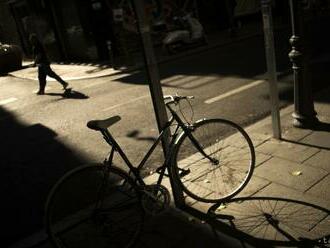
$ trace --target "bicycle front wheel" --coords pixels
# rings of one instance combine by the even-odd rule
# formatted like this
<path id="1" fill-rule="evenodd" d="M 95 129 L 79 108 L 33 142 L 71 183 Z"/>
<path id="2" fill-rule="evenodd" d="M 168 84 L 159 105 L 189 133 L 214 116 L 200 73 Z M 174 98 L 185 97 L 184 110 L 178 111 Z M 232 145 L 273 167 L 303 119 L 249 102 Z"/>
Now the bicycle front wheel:
<path id="1" fill-rule="evenodd" d="M 238 125 L 230 121 L 222 119 L 207 119 L 196 122 L 190 133 L 185 132 L 179 137 L 176 148 L 173 155 L 172 174 L 185 193 L 196 200 L 204 202 L 213 203 L 228 199 L 239 193 L 245 187 L 252 175 L 255 164 L 255 154 L 253 144 L 247 133 Z"/>
<path id="2" fill-rule="evenodd" d="M 101 164 L 96 164 L 82 167 L 72 170 L 62 177 L 55 185 L 51 191 L 47 200 L 45 215 L 46 229 L 50 239 L 56 247 L 67 248 L 76 247 L 85 248 L 96 247 L 100 248 L 107 247 L 130 247 L 136 239 L 143 222 L 144 214 L 141 204 L 139 192 L 131 178 L 123 171 L 115 167 L 108 168 Z"/>

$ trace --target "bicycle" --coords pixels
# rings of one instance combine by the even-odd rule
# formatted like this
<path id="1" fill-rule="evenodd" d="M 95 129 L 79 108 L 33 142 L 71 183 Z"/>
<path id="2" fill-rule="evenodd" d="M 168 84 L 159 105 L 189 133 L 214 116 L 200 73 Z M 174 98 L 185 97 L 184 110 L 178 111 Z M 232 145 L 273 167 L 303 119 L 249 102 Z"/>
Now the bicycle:
<path id="1" fill-rule="evenodd" d="M 129 247 L 134 244 L 141 228 L 146 213 L 153 215 L 166 210 L 170 203 L 170 192 L 161 184 L 165 176 L 171 177 L 175 183 L 185 194 L 198 201 L 210 203 L 215 203 L 229 199 L 236 195 L 246 186 L 252 175 L 255 164 L 255 154 L 252 142 L 248 135 L 239 125 L 224 119 L 202 119 L 195 122 L 188 121 L 181 107 L 181 101 L 185 100 L 193 111 L 190 101 L 194 97 L 186 96 L 164 96 L 165 105 L 170 114 L 170 118 L 137 167 L 133 166 L 128 158 L 108 129 L 120 120 L 120 116 L 114 116 L 104 120 L 91 120 L 86 125 L 93 130 L 100 131 L 104 138 L 111 148 L 109 155 L 103 163 L 84 166 L 75 169 L 65 174 L 53 187 L 46 202 L 46 229 L 52 243 L 57 247 L 89 247 L 108 247 L 109 243 L 114 247 Z M 156 184 L 147 185 L 141 175 L 141 170 L 146 162 L 166 133 L 170 133 L 170 139 L 164 163 L 155 170 L 159 174 Z M 129 174 L 112 163 L 115 153 L 121 157 L 129 170 Z"/>

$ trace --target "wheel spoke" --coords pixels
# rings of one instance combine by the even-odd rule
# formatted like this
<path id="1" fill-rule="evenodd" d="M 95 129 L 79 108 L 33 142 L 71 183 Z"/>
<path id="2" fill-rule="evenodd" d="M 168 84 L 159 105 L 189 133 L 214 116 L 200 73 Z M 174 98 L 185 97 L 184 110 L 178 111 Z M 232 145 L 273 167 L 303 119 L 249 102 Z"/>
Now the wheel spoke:
<path id="1" fill-rule="evenodd" d="M 237 125 L 229 121 L 218 119 L 211 120 L 206 120 L 196 123 L 195 129 L 191 132 L 194 138 L 204 150 L 207 155 L 217 160 L 219 164 L 216 164 L 205 157 L 198 151 L 192 143 L 188 135 L 183 135 L 178 142 L 177 148 L 174 155 L 175 159 L 174 166 L 183 169 L 190 169 L 191 173 L 180 178 L 177 173 L 173 175 L 180 183 L 183 189 L 188 195 L 197 200 L 207 202 L 216 202 L 230 198 L 242 190 L 249 180 L 252 174 L 255 163 L 255 158 L 253 146 L 247 134 Z"/>
<path id="2" fill-rule="evenodd" d="M 106 170 L 101 166 L 97 166 L 87 166 L 76 169 L 66 174 L 54 187 L 51 192 L 47 201 L 46 214 L 46 221 L 47 231 L 52 241 L 56 247 L 65 247 L 69 248 L 74 247 L 88 248 L 97 247 L 103 248 L 108 247 L 127 247 L 134 242 L 140 230 L 143 221 L 144 215 L 139 196 L 133 182 L 126 173 L 112 166 L 108 175 L 103 176 Z"/>

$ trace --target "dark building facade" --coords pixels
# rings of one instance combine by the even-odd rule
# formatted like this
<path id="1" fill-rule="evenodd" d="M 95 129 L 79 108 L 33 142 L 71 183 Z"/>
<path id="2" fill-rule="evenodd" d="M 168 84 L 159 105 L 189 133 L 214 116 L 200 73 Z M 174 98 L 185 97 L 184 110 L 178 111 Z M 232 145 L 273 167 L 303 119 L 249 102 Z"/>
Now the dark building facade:
<path id="1" fill-rule="evenodd" d="M 36 33 L 44 44 L 52 59 L 57 60 L 92 60 L 96 58 L 95 51 L 95 47 L 88 18 L 91 16 L 88 1 L 64 0 L 50 1 L 52 0 L 12 0 L 6 2 L 4 6 L 10 13 L 15 22 L 16 29 L 18 34 L 18 39 L 23 50 L 28 57 L 31 54 L 30 45 L 28 41 L 29 34 Z"/>
<path id="2" fill-rule="evenodd" d="M 107 41 L 115 39 L 114 34 L 114 25 L 119 25 L 113 22 L 113 9 L 123 9 L 123 18 L 121 28 L 127 33 L 136 36 L 136 25 L 131 1 L 109 0 L 5 0 L 0 1 L 0 11 L 0 41 L 10 43 L 19 44 L 27 56 L 31 55 L 31 50 L 28 38 L 30 33 L 36 33 L 42 41 L 53 60 L 76 60 L 81 61 L 102 60 L 107 58 L 107 56 L 102 57 L 107 51 Z M 156 2 L 165 2 L 148 0 L 149 6 L 156 5 L 157 11 L 150 10 L 150 13 L 156 18 L 161 18 L 160 9 L 164 4 L 158 6 Z"/>
<path id="3" fill-rule="evenodd" d="M 103 61 L 109 59 L 109 44 L 120 44 L 124 38 L 129 44 L 125 45 L 132 50 L 139 48 L 139 38 L 136 27 L 136 21 L 132 1 L 128 0 L 0 0 L 0 41 L 21 45 L 26 57 L 31 56 L 31 49 L 28 39 L 30 33 L 36 33 L 44 44 L 52 60 L 61 61 Z M 173 17 L 179 9 L 192 12 L 199 17 L 206 30 L 222 29 L 227 27 L 225 1 L 232 2 L 233 0 L 221 1 L 217 0 L 145 0 L 147 14 L 151 23 L 155 26 L 162 23 L 166 30 L 171 29 Z M 259 11 L 259 0 L 237 0 L 237 15 Z M 155 39 L 163 37 L 156 32 Z M 159 44 L 160 40 L 155 40 L 155 44 Z"/>

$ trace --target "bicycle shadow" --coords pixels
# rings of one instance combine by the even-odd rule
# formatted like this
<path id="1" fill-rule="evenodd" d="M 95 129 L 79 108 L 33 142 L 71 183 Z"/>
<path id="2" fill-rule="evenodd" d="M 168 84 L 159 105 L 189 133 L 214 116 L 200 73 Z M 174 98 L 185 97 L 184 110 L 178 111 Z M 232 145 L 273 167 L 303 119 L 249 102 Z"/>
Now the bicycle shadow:
<path id="1" fill-rule="evenodd" d="M 329 210 L 320 206 L 305 202 L 296 200 L 276 197 L 237 197 L 226 202 L 213 205 L 208 211 L 205 217 L 207 222 L 215 231 L 220 230 L 225 233 L 240 240 L 243 247 L 247 244 L 257 247 L 320 247 L 325 247 L 330 238 L 329 221 Z"/>
<path id="2" fill-rule="evenodd" d="M 139 248 L 198 248 L 202 247 L 213 248 L 226 247 L 230 248 L 237 247 L 241 247 L 238 241 L 226 235 L 217 232 L 215 234 L 210 226 L 184 213 L 178 209 L 170 207 L 167 211 L 156 216 L 146 218 L 141 234 L 134 247 Z"/>
<path id="3" fill-rule="evenodd" d="M 129 132 L 126 136 L 130 138 L 132 138 L 136 140 L 143 141 L 147 141 L 154 142 L 156 141 L 156 137 L 149 136 L 147 137 L 148 136 L 142 137 L 138 135 L 140 135 L 140 131 L 138 130 L 131 130 L 133 131 Z"/>

